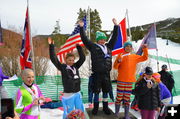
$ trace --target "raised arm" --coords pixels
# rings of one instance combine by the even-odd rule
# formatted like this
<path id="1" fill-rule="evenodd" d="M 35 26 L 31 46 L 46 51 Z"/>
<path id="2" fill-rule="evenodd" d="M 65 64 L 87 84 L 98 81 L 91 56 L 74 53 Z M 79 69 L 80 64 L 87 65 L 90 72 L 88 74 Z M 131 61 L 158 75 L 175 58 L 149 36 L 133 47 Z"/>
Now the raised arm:
<path id="1" fill-rule="evenodd" d="M 92 45 L 94 44 L 92 41 L 88 40 L 88 39 L 85 32 L 83 26 L 84 28 L 84 23 L 81 19 L 79 22 L 78 20 L 78 23 L 80 27 L 80 33 L 81 39 L 83 42 L 86 48 L 90 50 Z"/>
<path id="2" fill-rule="evenodd" d="M 49 50 L 50 58 L 52 62 L 55 66 L 57 69 L 62 70 L 62 65 L 59 61 L 55 53 L 54 48 L 54 42 L 49 36 L 48 40 L 49 46 Z"/>
<path id="3" fill-rule="evenodd" d="M 113 34 L 111 38 L 107 44 L 107 48 L 108 47 L 112 50 L 114 47 L 117 40 L 118 32 L 118 27 L 119 27 L 115 18 L 112 19 L 112 20 L 114 24 Z"/>
<path id="4" fill-rule="evenodd" d="M 79 67 L 84 63 L 85 59 L 85 55 L 83 51 L 81 46 L 77 44 L 76 47 L 78 51 L 79 56 L 79 60 L 74 64 L 77 68 L 81 68 Z"/>
<path id="5" fill-rule="evenodd" d="M 142 46 L 143 50 L 143 55 L 141 56 L 138 55 L 137 62 L 141 62 L 147 60 L 148 58 L 148 49 L 146 44 L 145 44 Z"/>

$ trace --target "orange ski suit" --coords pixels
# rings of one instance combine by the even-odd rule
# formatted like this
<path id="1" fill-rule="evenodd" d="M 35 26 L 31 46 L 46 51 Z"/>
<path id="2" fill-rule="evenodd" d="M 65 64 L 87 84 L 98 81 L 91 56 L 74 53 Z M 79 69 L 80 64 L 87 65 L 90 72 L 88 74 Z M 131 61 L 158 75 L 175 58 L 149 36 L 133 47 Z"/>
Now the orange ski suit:
<path id="1" fill-rule="evenodd" d="M 143 48 L 143 54 L 142 56 L 134 54 L 126 53 L 127 52 L 121 53 L 119 54 L 116 59 L 114 63 L 114 64 L 113 68 L 118 70 L 118 76 L 117 81 L 126 82 L 136 82 L 135 75 L 136 71 L 136 67 L 137 63 L 144 61 L 148 59 L 148 50 L 147 48 Z"/>

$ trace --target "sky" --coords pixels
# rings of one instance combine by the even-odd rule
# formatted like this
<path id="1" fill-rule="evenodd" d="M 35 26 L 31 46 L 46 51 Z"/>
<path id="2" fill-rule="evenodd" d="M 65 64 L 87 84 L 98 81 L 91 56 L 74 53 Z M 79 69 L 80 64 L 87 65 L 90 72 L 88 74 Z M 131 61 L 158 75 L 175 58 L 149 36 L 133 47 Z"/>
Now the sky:
<path id="1" fill-rule="evenodd" d="M 119 23 L 125 16 L 126 9 L 128 9 L 129 23 L 130 27 L 135 26 L 142 25 L 174 17 L 175 18 L 180 18 L 180 0 L 29 0 L 29 9 L 31 29 L 32 35 L 39 35 L 37 34 L 47 35 L 51 34 L 54 29 L 57 20 L 59 20 L 60 30 L 61 28 L 61 33 L 66 33 L 70 34 L 73 31 L 75 22 L 76 22 L 78 16 L 79 8 L 86 9 L 89 7 L 94 10 L 96 8 L 99 13 L 100 17 L 102 21 L 102 30 L 112 30 L 113 27 L 112 18 L 116 18 Z M 0 11 L 1 27 L 6 28 L 14 27 L 17 29 L 21 30 L 24 26 L 25 15 L 27 4 L 27 0 L 0 0 Z"/>

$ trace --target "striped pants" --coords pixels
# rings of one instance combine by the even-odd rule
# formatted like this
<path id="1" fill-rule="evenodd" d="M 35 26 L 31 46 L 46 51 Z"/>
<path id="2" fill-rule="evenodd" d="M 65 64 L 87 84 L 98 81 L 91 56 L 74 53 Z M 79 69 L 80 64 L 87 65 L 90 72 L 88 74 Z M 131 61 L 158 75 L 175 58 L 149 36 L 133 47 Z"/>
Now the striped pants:
<path id="1" fill-rule="evenodd" d="M 130 104 L 130 98 L 132 90 L 132 83 L 130 82 L 123 82 L 117 81 L 117 93 L 116 102 L 114 103 L 119 104 L 122 102 L 124 103 L 122 104 L 129 106 Z"/>

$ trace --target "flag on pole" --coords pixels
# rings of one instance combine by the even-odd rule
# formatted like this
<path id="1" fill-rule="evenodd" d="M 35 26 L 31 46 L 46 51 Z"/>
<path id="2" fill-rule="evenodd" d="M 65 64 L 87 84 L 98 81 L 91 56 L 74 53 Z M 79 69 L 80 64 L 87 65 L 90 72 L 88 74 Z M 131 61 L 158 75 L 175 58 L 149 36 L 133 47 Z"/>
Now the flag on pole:
<path id="1" fill-rule="evenodd" d="M 143 50 L 142 52 L 142 46 L 143 44 L 147 44 L 148 49 L 157 49 L 156 36 L 156 26 L 157 25 L 153 24 L 146 35 L 143 39 L 141 44 L 136 54 L 141 55 L 142 55 Z"/>
<path id="2" fill-rule="evenodd" d="M 68 53 L 74 51 L 72 50 L 76 48 L 76 44 L 79 44 L 80 46 L 84 46 L 84 45 L 81 39 L 80 34 L 80 27 L 78 24 L 74 29 L 74 30 L 70 36 L 66 41 L 64 45 L 62 46 L 61 47 L 58 53 L 56 54 L 59 55 L 60 62 L 64 62 L 65 55 Z M 82 19 L 84 23 L 84 29 L 86 29 L 86 17 L 85 15 L 83 19 Z"/>
<path id="3" fill-rule="evenodd" d="M 30 30 L 29 15 L 28 8 L 27 6 L 26 15 L 24 29 L 23 37 L 22 41 L 22 45 L 20 55 L 20 62 L 21 68 L 22 70 L 26 68 L 32 68 L 31 52 L 31 41 L 30 43 L 31 38 L 30 34 Z"/>
<path id="4" fill-rule="evenodd" d="M 3 41 L 2 32 L 1 23 L 1 19 L 0 22 L 0 46 L 3 45 Z"/>
<path id="5" fill-rule="evenodd" d="M 122 52 L 123 52 L 123 45 L 127 40 L 126 24 L 126 18 L 125 18 L 119 23 L 118 32 L 118 37 L 116 38 L 118 38 L 115 45 L 113 50 L 112 51 L 112 56 L 116 55 Z"/>

